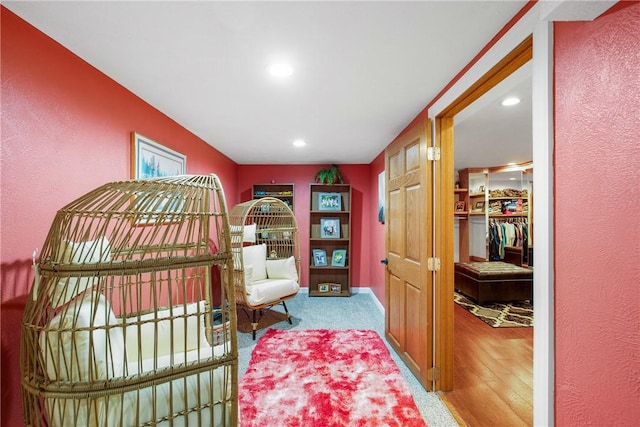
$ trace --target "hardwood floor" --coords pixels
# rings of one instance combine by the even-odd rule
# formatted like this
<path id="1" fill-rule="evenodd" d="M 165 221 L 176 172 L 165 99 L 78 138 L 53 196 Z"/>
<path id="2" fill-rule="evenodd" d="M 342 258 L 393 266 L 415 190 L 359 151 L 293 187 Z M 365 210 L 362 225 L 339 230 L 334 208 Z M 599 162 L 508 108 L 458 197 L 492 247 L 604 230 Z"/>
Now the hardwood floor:
<path id="1" fill-rule="evenodd" d="M 531 426 L 533 422 L 533 328 L 492 328 L 454 303 L 454 390 L 450 392 L 441 392 L 440 396 L 461 426 L 477 427 L 492 426 Z"/>

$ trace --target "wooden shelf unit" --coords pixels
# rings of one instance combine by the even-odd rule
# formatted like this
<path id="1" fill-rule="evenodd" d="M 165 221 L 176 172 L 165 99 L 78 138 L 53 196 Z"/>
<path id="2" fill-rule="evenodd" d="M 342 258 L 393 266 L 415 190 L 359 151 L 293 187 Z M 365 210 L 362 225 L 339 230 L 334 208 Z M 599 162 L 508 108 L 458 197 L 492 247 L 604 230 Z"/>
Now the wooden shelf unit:
<path id="1" fill-rule="evenodd" d="M 252 199 L 259 199 L 263 197 L 274 197 L 279 199 L 286 203 L 293 211 L 294 207 L 294 184 L 254 184 L 252 187 Z"/>
<path id="2" fill-rule="evenodd" d="M 310 184 L 310 216 L 309 251 L 310 257 L 309 276 L 309 296 L 336 296 L 347 297 L 351 295 L 351 269 L 350 265 L 351 251 L 351 204 L 352 196 L 350 184 L 336 184 L 332 185 L 318 184 Z M 322 237 L 321 224 L 326 219 L 339 221 L 339 237 L 334 238 L 328 237 Z M 330 199 L 340 198 L 340 210 L 330 210 L 326 207 L 322 208 L 319 201 L 321 194 L 329 194 Z M 346 250 L 346 258 L 344 266 L 332 266 L 332 260 L 335 250 Z M 326 266 L 315 266 L 314 261 L 314 250 L 325 250 Z M 339 286 L 339 292 L 334 288 Z"/>
<path id="3" fill-rule="evenodd" d="M 454 189 L 454 201 L 465 200 L 465 212 L 454 210 L 454 216 L 457 222 L 459 231 L 458 250 L 458 258 L 460 262 L 478 261 L 484 259 L 478 254 L 473 254 L 474 245 L 470 243 L 470 233 L 476 233 L 480 217 L 484 217 L 483 233 L 486 235 L 490 219 L 504 220 L 510 218 L 527 218 L 530 225 L 532 224 L 530 191 L 525 194 L 521 192 L 528 189 L 525 180 L 526 173 L 531 173 L 533 165 L 529 162 L 521 165 L 485 168 L 468 168 L 458 171 L 458 184 L 460 188 Z M 514 188 L 522 193 L 515 195 L 491 197 L 492 190 L 495 191 L 496 177 L 501 174 L 518 172 L 522 175 L 520 181 L 515 181 L 511 185 L 502 181 L 499 188 Z M 491 202 L 506 202 L 513 201 L 522 205 L 522 210 L 513 212 L 507 214 L 501 209 L 499 213 L 493 212 L 491 208 Z M 485 240 L 485 244 L 486 260 L 489 256 L 488 243 L 485 236 L 481 238 Z"/>

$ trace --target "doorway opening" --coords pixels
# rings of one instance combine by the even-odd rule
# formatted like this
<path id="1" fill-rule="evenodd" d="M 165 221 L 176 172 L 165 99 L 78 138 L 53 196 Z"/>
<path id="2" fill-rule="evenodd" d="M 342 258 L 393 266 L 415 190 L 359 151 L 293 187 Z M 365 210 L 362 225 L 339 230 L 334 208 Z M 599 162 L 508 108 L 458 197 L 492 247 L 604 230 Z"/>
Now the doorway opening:
<path id="1" fill-rule="evenodd" d="M 462 169 L 453 156 L 458 151 L 455 128 L 456 121 L 461 121 L 467 109 L 497 87 L 507 78 L 525 69 L 532 58 L 532 37 L 530 36 L 463 93 L 437 116 L 435 122 L 435 145 L 441 149 L 442 157 L 438 173 L 439 181 L 435 215 L 439 216 L 442 231 L 436 239 L 436 244 L 442 257 L 442 269 L 440 277 L 440 298 L 436 297 L 436 312 L 447 311 L 441 307 L 454 304 L 453 298 L 445 298 L 446 295 L 454 296 L 454 262 L 459 260 L 462 253 L 465 260 L 470 260 L 469 247 L 461 243 L 460 236 L 453 233 L 457 223 L 459 233 L 469 233 L 470 212 L 475 209 L 488 209 L 489 206 L 480 206 L 478 198 L 471 207 L 468 194 L 465 199 L 466 204 L 457 214 L 455 208 L 460 205 L 460 196 L 455 190 L 454 170 Z M 533 363 L 532 332 L 507 339 L 519 340 L 530 346 L 528 350 L 528 367 L 523 370 L 524 380 L 530 388 L 523 393 L 528 395 L 529 399 L 521 399 L 516 406 L 520 406 L 525 415 L 521 423 L 531 425 L 533 417 L 532 367 Z M 458 369 L 454 370 L 454 363 L 467 368 L 479 360 L 461 359 L 451 350 L 450 357 L 443 357 L 443 377 L 447 377 L 450 369 L 451 387 L 441 389 L 456 392 L 456 382 L 468 388 L 470 377 L 460 376 L 464 372 L 469 375 L 469 369 Z M 486 393 L 491 388 L 486 388 L 484 393 L 466 399 L 463 406 L 467 407 L 473 402 L 480 412 L 502 411 L 497 396 Z M 453 316 L 463 316 L 454 310 L 450 319 L 438 317 L 438 321 L 446 324 L 439 329 L 451 332 L 451 337 L 441 340 L 452 347 L 459 327 Z M 456 408 L 455 399 L 447 399 L 447 394 L 443 394 L 443 399 L 448 405 L 455 416 L 462 417 L 460 404 Z M 488 260 L 490 255 L 486 241 L 481 240 L 481 253 L 485 254 L 484 259 Z M 490 164 L 461 165 L 468 168 L 474 166 L 498 166 L 501 162 Z M 477 396 L 488 395 L 489 401 L 478 401 Z M 488 215 L 484 215 L 485 221 L 481 226 L 488 227 Z M 483 202 L 488 203 L 488 189 L 483 189 L 486 194 Z M 440 354 L 446 354 L 447 349 L 440 348 Z M 473 254 L 473 249 L 471 255 L 482 258 L 479 254 Z M 520 160 L 530 162 L 531 158 Z M 531 116 L 529 116 L 529 126 L 531 126 Z M 499 147 L 502 151 L 508 147 Z M 479 149 L 486 151 L 486 146 Z M 469 186 L 468 177 L 465 185 Z M 465 220 L 461 219 L 464 211 Z"/>

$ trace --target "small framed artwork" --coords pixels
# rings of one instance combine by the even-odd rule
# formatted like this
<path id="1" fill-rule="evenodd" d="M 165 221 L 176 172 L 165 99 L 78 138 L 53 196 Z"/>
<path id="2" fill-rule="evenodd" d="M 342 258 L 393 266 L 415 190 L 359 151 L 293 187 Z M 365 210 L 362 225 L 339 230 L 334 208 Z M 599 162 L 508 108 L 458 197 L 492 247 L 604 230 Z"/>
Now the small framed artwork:
<path id="1" fill-rule="evenodd" d="M 133 131 L 132 136 L 132 178 L 137 179 L 154 178 L 181 175 L 186 174 L 186 156 L 178 152 L 168 148 L 154 141 Z"/>
<path id="2" fill-rule="evenodd" d="M 332 266 L 343 267 L 345 266 L 346 260 L 347 250 L 345 249 L 335 249 L 334 251 L 333 249 L 331 264 Z"/>
<path id="3" fill-rule="evenodd" d="M 327 262 L 326 251 L 322 249 L 314 249 L 312 250 L 313 258 L 313 266 L 318 267 L 320 267 L 327 266 Z"/>
<path id="4" fill-rule="evenodd" d="M 331 286 L 327 283 L 322 283 L 318 284 L 318 292 L 323 293 L 329 292 L 329 287 Z"/>
<path id="5" fill-rule="evenodd" d="M 474 209 L 477 211 L 482 211 L 484 210 L 485 202 L 486 201 L 477 201 Z"/>
<path id="6" fill-rule="evenodd" d="M 318 193 L 318 210 L 323 211 L 339 211 L 342 209 L 341 202 L 341 193 Z"/>
<path id="7" fill-rule="evenodd" d="M 335 239 L 340 238 L 340 220 L 337 218 L 320 218 L 320 238 L 333 238 Z"/>
<path id="8" fill-rule="evenodd" d="M 332 284 L 331 283 L 330 288 L 331 293 L 341 293 L 342 291 L 342 286 L 339 284 Z"/>
<path id="9" fill-rule="evenodd" d="M 456 201 L 455 204 L 455 211 L 458 212 L 463 212 L 465 209 L 465 201 L 461 200 L 463 201 Z"/>
<path id="10" fill-rule="evenodd" d="M 383 224 L 385 223 L 385 214 L 384 210 L 385 200 L 386 195 L 385 192 L 385 173 L 383 170 L 378 177 L 378 221 Z"/>

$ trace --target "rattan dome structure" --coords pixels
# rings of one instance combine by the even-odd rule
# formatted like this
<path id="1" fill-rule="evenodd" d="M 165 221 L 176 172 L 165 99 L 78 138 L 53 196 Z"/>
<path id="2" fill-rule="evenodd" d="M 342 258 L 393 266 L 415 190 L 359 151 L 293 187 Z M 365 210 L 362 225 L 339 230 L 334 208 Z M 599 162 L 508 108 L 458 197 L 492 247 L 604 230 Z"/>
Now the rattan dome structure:
<path id="1" fill-rule="evenodd" d="M 34 281 L 24 313 L 21 335 L 21 369 L 25 424 L 31 426 L 112 426 L 155 425 L 224 426 L 237 424 L 237 380 L 238 358 L 234 288 L 226 286 L 232 278 L 215 276 L 232 273 L 228 216 L 223 189 L 216 175 L 184 176 L 108 183 L 86 194 L 58 211 L 41 251 Z"/>
<path id="2" fill-rule="evenodd" d="M 281 200 L 273 197 L 265 197 L 236 204 L 231 210 L 229 216 L 231 235 L 231 249 L 235 271 L 233 275 L 236 292 L 236 301 L 238 305 L 252 312 L 252 332 L 255 339 L 262 310 L 282 304 L 288 322 L 292 323 L 285 301 L 295 296 L 299 290 L 300 266 L 300 256 L 299 233 L 295 215 L 288 205 Z"/>

